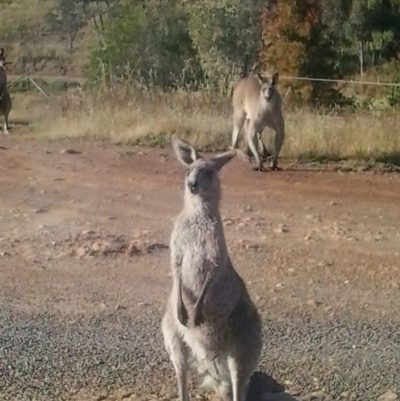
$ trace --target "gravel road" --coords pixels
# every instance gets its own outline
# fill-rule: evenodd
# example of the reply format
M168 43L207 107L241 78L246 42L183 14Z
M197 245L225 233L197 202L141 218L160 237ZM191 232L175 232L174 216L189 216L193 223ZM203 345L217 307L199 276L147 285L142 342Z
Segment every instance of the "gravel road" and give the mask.
M175 384L172 369L164 350L159 325L160 311L146 306L135 316L129 316L123 311L66 324L47 315L24 315L4 305L0 314L0 377L2 400L66 400L81 389L91 388L98 396L108 394L121 388L139 394L152 388L152 392L164 398L173 395ZM317 390L332 395L334 399L373 400L389 389L400 392L400 325L358 323L335 320L319 322L307 317L294 319L288 317L277 320L270 320L264 315L264 336L265 346L259 368L292 391L304 394Z

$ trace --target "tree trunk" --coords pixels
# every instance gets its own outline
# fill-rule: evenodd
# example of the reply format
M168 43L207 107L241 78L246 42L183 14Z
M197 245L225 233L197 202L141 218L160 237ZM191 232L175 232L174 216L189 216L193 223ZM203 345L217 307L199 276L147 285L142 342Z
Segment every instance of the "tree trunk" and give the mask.
M359 44L359 57L360 71L360 75L363 75L364 73L364 45L363 41L360 41Z
M376 50L374 42L371 42L372 52L372 63L375 67L376 63Z

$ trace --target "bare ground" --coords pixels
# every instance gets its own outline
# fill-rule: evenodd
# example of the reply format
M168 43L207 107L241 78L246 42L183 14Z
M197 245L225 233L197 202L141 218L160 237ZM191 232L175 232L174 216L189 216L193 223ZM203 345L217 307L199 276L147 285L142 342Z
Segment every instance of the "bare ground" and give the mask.
M173 218L180 210L183 172L170 149L127 148L83 143L50 142L0 137L0 394L2 400L170 399L177 396L174 373L164 350L160 328L160 320L170 287L168 242ZM284 171L258 173L238 157L222 170L223 198L221 206L227 240L234 265L246 281L252 297L260 309L264 324L264 349L259 368L277 381L268 391L277 392L283 389L296 396L320 399L374 400L390 390L400 395L400 228L400 175L308 170L284 166ZM191 393L199 398L206 396L194 385ZM70 148L81 152L74 155L60 150Z

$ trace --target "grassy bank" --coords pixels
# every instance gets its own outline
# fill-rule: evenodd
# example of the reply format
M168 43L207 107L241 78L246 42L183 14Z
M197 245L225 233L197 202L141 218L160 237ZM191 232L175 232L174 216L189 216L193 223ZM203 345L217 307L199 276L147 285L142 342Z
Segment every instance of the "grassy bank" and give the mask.
M165 146L174 132L190 140L202 150L213 151L226 149L230 143L232 125L230 100L205 93L147 91L129 88L105 92L81 92L77 91L52 96L48 99L36 94L14 94L14 108L11 115L12 120L31 121L33 134L48 139L73 138L82 138L88 140L104 140L113 143L138 144L157 146ZM282 157L297 160L375 159L400 164L400 120L394 112L376 113L363 111L347 113L339 116L305 109L284 110L287 135L282 152ZM268 129L264 133L264 139L267 143L273 137ZM19 126L14 129L14 134L18 135Z

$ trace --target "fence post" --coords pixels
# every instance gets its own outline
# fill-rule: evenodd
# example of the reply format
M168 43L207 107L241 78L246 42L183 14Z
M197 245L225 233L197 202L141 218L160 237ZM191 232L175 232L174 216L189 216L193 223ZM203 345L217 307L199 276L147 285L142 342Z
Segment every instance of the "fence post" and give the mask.
M26 66L26 72L25 70L26 78L27 90L29 93L30 89L30 85L29 72L29 66Z

